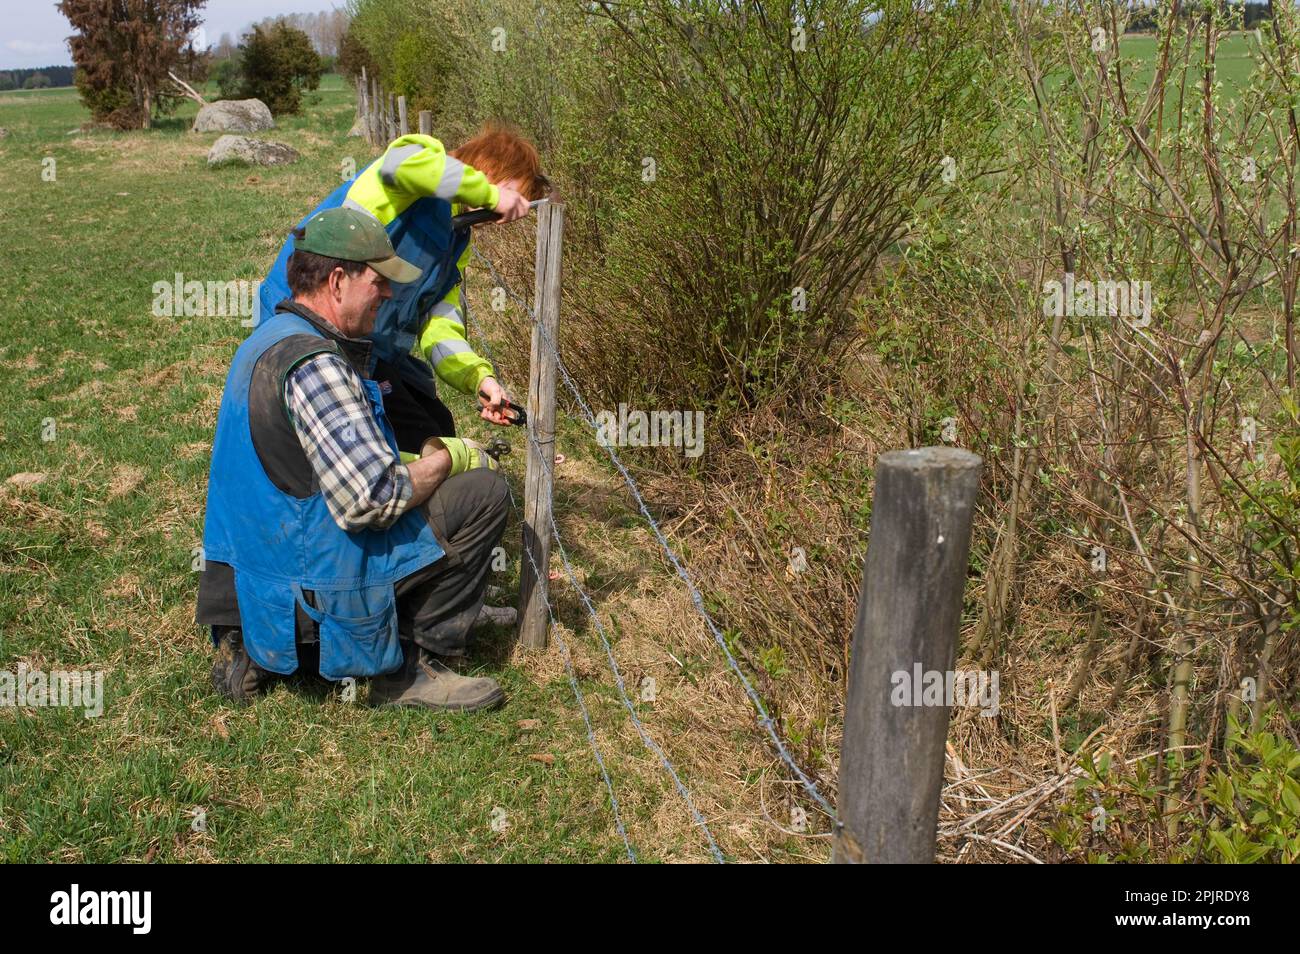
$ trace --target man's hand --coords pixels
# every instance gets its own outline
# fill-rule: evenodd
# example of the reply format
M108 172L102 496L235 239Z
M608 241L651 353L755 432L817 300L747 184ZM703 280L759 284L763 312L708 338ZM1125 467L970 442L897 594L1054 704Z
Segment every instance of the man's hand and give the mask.
M507 404L507 396L497 380L490 376L483 379L479 386L480 394L479 399L481 407L480 415L482 419L501 426L509 426L512 422ZM487 394L487 401L483 398L482 394Z
M493 210L502 217L493 224L502 224L514 221L525 216L529 211L529 201L517 191L500 185L498 201Z

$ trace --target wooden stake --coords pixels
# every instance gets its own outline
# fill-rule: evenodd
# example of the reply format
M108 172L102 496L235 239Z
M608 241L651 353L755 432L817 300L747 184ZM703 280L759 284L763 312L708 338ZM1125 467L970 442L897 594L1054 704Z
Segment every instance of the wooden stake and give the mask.
M561 273L564 208L562 204L544 203L538 209L535 293L537 317L532 336L530 378L527 406L528 425L537 441L529 441L525 485L523 542L519 612L519 640L528 649L545 649L548 641L549 554L551 541L552 481L555 454L554 441L556 354L561 293Z
M948 704L922 695L924 676L935 671L942 680L953 667L967 567L971 522L982 466L981 457L957 448L935 447L884 453L878 459L867 556L853 642L840 777L839 829L833 838L835 863L926 863L933 862L949 712ZM904 699L898 691L904 682L909 690Z

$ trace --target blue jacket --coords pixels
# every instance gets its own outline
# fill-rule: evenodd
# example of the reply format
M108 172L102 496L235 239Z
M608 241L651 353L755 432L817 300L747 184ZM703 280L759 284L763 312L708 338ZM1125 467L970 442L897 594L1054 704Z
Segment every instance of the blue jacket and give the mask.
M374 342L376 355L387 362L417 371L432 384L433 373L426 362L405 362L419 337L426 317L461 279L457 263L470 241L470 229L454 232L451 225L451 204L444 199L429 196L417 199L385 226L397 255L421 269L421 278L411 283L391 284L392 296L381 305L373 332L367 337ZM287 278L287 262L294 249L291 237L283 247L260 289L260 307L263 320L273 315L276 304L291 296ZM320 211L344 205L355 179L343 184L299 222L299 228Z
M343 531L333 519L314 478L303 497L282 489L268 474L264 459L290 460L301 472L306 459L283 409L283 377L292 362L315 353L340 349L309 321L293 313L282 313L260 323L236 351L218 414L209 481L204 537L204 557L232 565L245 647L254 662L271 671L288 675L298 667L295 637L295 605L319 623L321 676L336 680L348 676L368 676L390 671L401 664L394 585L398 580L439 560L444 553L419 507L408 511L386 530ZM363 382L373 411L397 460L397 443L384 413L377 383L366 378ZM273 346L277 349L258 374L259 397L249 401L259 363ZM282 363L268 384L268 366ZM312 591L312 606L303 591Z

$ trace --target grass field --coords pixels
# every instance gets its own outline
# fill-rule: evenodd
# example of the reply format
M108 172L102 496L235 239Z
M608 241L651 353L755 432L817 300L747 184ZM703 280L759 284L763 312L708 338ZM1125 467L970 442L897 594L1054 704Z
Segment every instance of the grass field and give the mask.
M529 656L512 651L510 632L492 634L479 657L482 671L502 681L510 701L485 716L370 710L302 683L281 688L246 709L227 707L208 687L210 646L192 620L210 443L227 362L245 332L236 317L154 317L152 284L180 274L201 280L260 279L290 226L339 182L344 160L368 161L366 146L345 136L354 116L350 90L331 77L313 104L268 135L302 151L302 162L277 169L207 168L204 158L215 136L188 133L193 103L155 131L81 132L86 116L73 89L0 94L0 260L5 268L0 343L0 669L97 670L104 672L104 714L97 719L59 708L0 708L0 858L9 861L308 861L349 860L616 861L626 855L557 649ZM575 554L603 609L636 612L673 631L661 641L613 626L630 682L665 665L663 648L681 655L683 673L663 676L659 704L637 703L647 723L686 774L707 817L731 816L718 838L729 855L823 859L823 850L758 827L747 806L767 764L740 695L719 683L716 648L696 635L673 588L605 472L576 447L557 488L557 509L574 529ZM708 855L669 781L632 733L593 635L577 625L566 632L633 841L644 860L698 860ZM559 593L561 618L576 622L582 614L572 594ZM515 243L529 274L531 236ZM506 545L517 556L518 526L511 522ZM494 581L513 593L514 569ZM492 830L499 806L509 827ZM728 772L705 771L716 759ZM585 514L601 518L586 532Z
M1258 64L1256 53L1258 47L1252 31L1225 34L1219 43L1216 54L1216 78L1231 92L1239 92L1247 86ZM1121 55L1132 63L1132 71L1128 75L1138 91L1145 91L1155 73L1161 40L1151 32L1125 36L1121 43ZM1198 51L1204 46L1199 38L1192 43L1192 64L1199 65ZM1172 53L1177 53L1183 40L1176 37Z

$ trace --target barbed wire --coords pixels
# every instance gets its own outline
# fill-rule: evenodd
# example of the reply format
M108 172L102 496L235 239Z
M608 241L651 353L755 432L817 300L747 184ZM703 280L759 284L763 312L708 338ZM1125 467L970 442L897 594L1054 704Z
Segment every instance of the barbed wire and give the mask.
M568 574L569 582L581 597L588 614L594 622L610 664L619 696L630 717L643 745L658 757L660 763L668 774L689 811L695 823L708 843L708 849L718 864L725 864L725 859L703 815L699 811L685 783L662 748L650 736L637 713L636 708L629 697L623 677L616 660L601 619L586 592L578 582L565 552L559 528L555 523L554 506L554 498L551 499L551 531L564 562L564 572ZM460 297L460 307L465 317L474 330L474 335L481 343L487 358L495 370L499 367L491 350L491 345L487 340L487 336L474 318L469 305L469 296L466 290ZM536 449L538 458L547 472L551 473L553 450L548 451L542 446L533 430L534 421L529 421L524 430L525 435ZM525 546L524 552L533 568L533 573L539 582L550 582L543 579L541 569L533 558L532 550ZM552 625L555 623L555 615L551 611L550 600L548 596L545 601ZM511 505L518 514L519 510L515 503L515 494L510 490ZM614 789L610 788L610 798L614 800ZM575 692L578 687L575 681ZM605 782L608 786L608 775ZM597 759L601 758L597 752Z
M624 842L630 861L638 863L637 855L632 847L620 813L618 802L605 762L600 751L588 710L576 676L569 648L559 632L557 621L548 593L543 587L543 601L552 624L551 631L560 647L568 678L584 722L589 744L599 768L609 795L616 828ZM502 473L512 509L522 525L523 517L508 479ZM494 368L496 364L486 337L476 325L476 335ZM524 552L532 566L536 578L541 580L541 572L529 548L523 547ZM462 293L462 310L468 321L472 322L469 310L467 293Z
M596 443L603 447L623 477L641 512L649 524L666 556L689 590L694 607L707 626L759 715L757 724L764 728L782 760L794 774L809 795L838 826L836 809L797 764L776 731L775 724L750 681L737 662L722 632L705 607L702 595L646 505L638 485L611 445L597 439ZM600 428L591 409L561 358L558 347L543 324L538 320L532 307L510 287L489 259L471 244L471 249L476 259L486 266L500 288L522 307L540 333L540 337L554 357L558 371L581 411L585 422L599 435Z
M715 861L722 865L725 861L712 832L708 831L708 823L695 807L695 802L677 770L657 742L651 738L629 698L620 672L607 639L604 635L604 625L590 600L571 572L569 572L569 581L578 592L604 643L619 695L632 718L632 722L643 745L659 758L659 762L667 772L695 822L704 835ZM469 308L469 294L460 294L460 308L469 324L473 326L474 334L483 343L487 358L495 370L497 363L491 353L491 347L480 325L476 322ZM548 451L542 446L533 430L534 421L529 421L524 428L524 434L537 450L537 455L543 466L551 473L553 451ZM542 572L533 556L532 550L525 546L524 552L533 568L534 577L545 586L550 581L542 577ZM555 525L554 509L554 497L551 501L551 528L556 543L563 553L563 545L560 541L559 527ZM551 604L547 594L546 606L551 618L551 623L555 623L555 614L550 612ZM614 790L610 788L610 798L614 797ZM515 497L511 490L511 504ZM519 507L515 506L515 512L519 514ZM565 559L565 570L569 562Z

